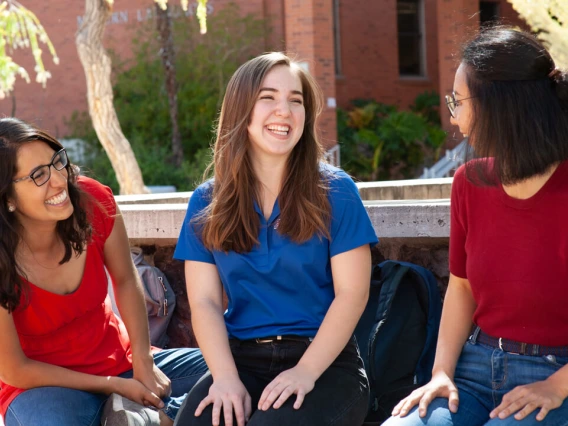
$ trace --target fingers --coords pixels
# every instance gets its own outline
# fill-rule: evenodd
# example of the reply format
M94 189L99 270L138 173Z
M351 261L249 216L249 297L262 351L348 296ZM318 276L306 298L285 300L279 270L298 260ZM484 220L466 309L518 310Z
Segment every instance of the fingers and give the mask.
M143 397L144 403L143 405L148 406L152 406L158 408L163 408L164 404L160 397L158 397L155 393L148 390L145 393Z
M212 411L212 425L216 426L220 424L221 414L221 410L223 411L223 415L225 426L233 426L233 410L238 426L244 426L249 421L252 411L252 404L250 395L247 393L244 400L233 401L229 398L224 398L208 396L201 401L194 414L197 418L200 416L208 405L213 404Z
M459 405L459 394L457 389L452 389L454 390L450 390L448 401L448 405L451 412L453 413L457 413Z
M410 394L407 398L403 399L393 410L392 415L395 416L400 415L400 417L406 416L411 409L421 400L424 395L424 390L418 389Z
M503 396L501 403L490 413L490 418L494 418L498 417L503 419L516 412L520 409L524 407L528 402L525 398L523 394L523 387L518 387L509 392Z
M521 420L538 408L538 405L533 402L530 402L527 404L514 416L516 420Z
M522 420L537 409L541 408L537 415L537 420L543 420L550 410L559 406L561 402L556 403L554 398L541 389L538 382L530 385L518 387L506 394L503 398L501 404L490 413L490 417L504 419L516 412L514 418L517 420Z
M294 393L294 389L289 386L284 388L278 397L273 405L274 408L276 409L280 408L289 397Z
M274 388L277 384L273 381L267 385L263 391L259 400L257 408L262 410L265 405L265 401L266 403L268 397L271 393ZM269 404L267 407L268 408Z
M550 410L546 407L542 407L536 417L536 420L540 421L544 420L544 419Z
M214 402L213 400L214 399L209 396L208 396L202 400L199 404L194 414L197 417L199 417L207 406Z
M244 405L243 403L239 401L239 403L237 403L233 404L233 408L237 422L237 426L244 426L245 422L245 410Z
M402 408L406 401L406 398L402 400L397 404L396 404L391 413L392 416L396 416L400 413Z
M303 391L299 391L297 394L297 396L294 406L295 409L299 409L301 406L303 402L305 397L305 393Z
M248 422L252 413L252 401L250 396L247 391L246 397L245 395L244 407L245 421Z
M420 400L418 408L419 416L421 417L425 417L427 413L427 409L429 405L436 396L435 392L430 391L426 392L425 392L423 396Z
M223 401L222 399L222 405L225 423L225 426L233 426L233 406L232 401L228 399L224 399ZM218 419L217 418L217 422L213 421L213 426L216 426L220 424ZM218 412L218 418L220 417ZM219 411L220 409L222 407L219 407Z
M296 394L297 396L294 405L294 409L299 409L303 403L306 395L314 388L300 383L287 381L279 382L278 377L264 389L258 404L258 409L264 411L269 410L271 406L275 409L280 408L292 395Z
M277 383L272 388L268 393L264 399L264 401L262 405L261 406L259 402L259 408L262 410L268 410L273 404L282 392L284 389L284 385ZM266 390L265 388L265 393L268 388L268 386ZM264 396L264 391L263 394Z

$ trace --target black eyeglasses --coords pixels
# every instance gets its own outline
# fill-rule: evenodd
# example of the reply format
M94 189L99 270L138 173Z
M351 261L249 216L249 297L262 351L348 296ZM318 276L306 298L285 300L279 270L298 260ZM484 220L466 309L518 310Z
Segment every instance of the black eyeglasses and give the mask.
M453 118L456 118L455 113L456 108L459 106L461 101L471 99L476 97L471 97L459 99L456 99L455 94L453 91L451 95L447 95L445 96L446 104L450 113Z
M52 158L50 164L42 165L33 170L30 175L11 181L15 183L28 179L32 179L33 181L38 187L43 185L48 182L51 176L51 165L56 169L54 170L60 171L67 167L69 163L65 148L63 148L55 153Z

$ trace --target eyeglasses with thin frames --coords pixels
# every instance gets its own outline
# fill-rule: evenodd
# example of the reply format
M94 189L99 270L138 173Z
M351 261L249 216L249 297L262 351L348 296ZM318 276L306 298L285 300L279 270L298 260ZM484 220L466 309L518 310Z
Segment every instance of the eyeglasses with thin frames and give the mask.
M55 170L60 171L67 167L69 163L65 148L63 148L55 153L52 158L49 164L39 166L32 171L30 175L11 181L15 183L29 179L30 179L39 187L43 185L49 181L51 176L51 167L53 166Z
M476 97L471 97L459 99L456 99L455 94L453 91L451 95L447 95L445 96L446 104L450 113L453 118L456 118L455 111L458 106L460 106L461 101L471 99Z

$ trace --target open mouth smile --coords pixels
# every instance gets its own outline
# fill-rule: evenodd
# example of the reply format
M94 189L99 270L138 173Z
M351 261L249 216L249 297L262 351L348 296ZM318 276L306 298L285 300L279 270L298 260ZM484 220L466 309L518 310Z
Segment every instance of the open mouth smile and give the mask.
M286 136L289 134L290 130L290 126L282 125L269 125L265 127L270 131L270 132L280 136Z
M52 197L45 201L45 204L52 205L58 205L64 203L68 198L68 196L67 191L64 190L59 194L53 197Z

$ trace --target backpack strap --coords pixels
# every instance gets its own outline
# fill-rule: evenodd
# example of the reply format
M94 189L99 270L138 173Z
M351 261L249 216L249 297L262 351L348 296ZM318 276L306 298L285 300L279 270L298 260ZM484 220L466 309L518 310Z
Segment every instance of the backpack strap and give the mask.
M375 320L375 324L371 334L368 350L368 363L370 371L370 375L369 380L372 388L376 388L376 374L374 362L376 351L376 340L379 330L387 319L391 310L392 304L400 283L403 278L411 268L394 261L385 261L378 266L381 268L381 280L382 286L380 292Z
M134 265L137 266L142 264L145 263L143 250L139 247L131 247L131 255Z

